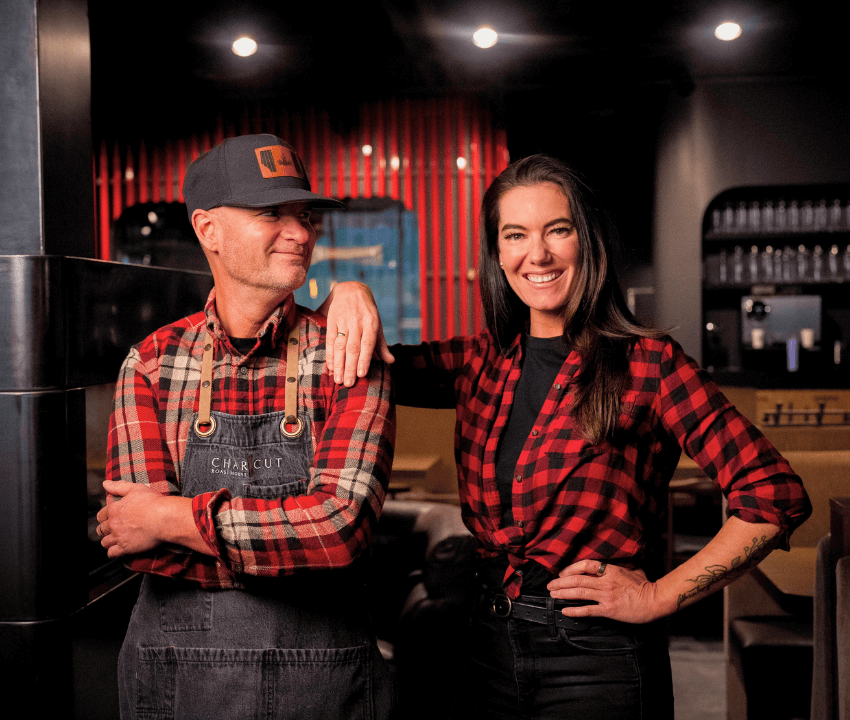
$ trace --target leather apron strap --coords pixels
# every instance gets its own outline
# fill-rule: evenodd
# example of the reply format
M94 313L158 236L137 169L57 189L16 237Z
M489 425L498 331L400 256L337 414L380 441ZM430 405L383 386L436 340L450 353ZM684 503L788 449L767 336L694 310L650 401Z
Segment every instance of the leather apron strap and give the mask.
M287 357L285 399L285 417L281 423L281 432L288 437L296 437L300 435L304 427L303 422L297 413L297 384L300 326L299 318L297 316L287 339Z
M299 436L303 430L304 423L297 413L297 383L300 328L299 318L296 316L294 324L288 335L287 344L286 379L284 401L285 418L280 423L281 432L287 437L293 438ZM213 337L207 332L202 360L198 418L195 423L194 430L199 437L208 437L216 430L216 422L211 413L212 379L213 373Z

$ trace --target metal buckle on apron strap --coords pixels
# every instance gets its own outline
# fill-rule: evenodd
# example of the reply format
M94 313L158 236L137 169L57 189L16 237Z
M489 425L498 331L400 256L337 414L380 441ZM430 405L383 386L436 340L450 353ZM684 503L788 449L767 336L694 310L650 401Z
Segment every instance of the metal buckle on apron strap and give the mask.
M297 414L297 395L298 349L300 333L299 318L296 318L287 340L287 373L285 385L285 416L280 424L281 433L288 438L296 438L303 432L304 422ZM216 422L211 413L213 338L208 331L202 361L198 417L194 424L194 432L203 439L210 436L216 431ZM288 429L294 425L294 430Z

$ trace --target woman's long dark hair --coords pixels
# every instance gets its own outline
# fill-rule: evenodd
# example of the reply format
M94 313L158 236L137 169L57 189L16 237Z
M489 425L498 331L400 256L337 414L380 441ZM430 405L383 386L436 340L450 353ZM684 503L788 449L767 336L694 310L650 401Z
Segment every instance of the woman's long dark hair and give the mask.
M580 352L582 360L572 412L586 437L594 443L615 439L623 394L627 386L629 371L628 355L635 343L642 337L658 337L664 333L639 325L628 309L611 261L613 229L591 191L577 173L557 159L544 155L533 155L512 163L492 183L483 198L479 266L479 283L487 326L503 352L525 330L529 317L529 309L513 291L499 265L499 207L502 198L511 188L549 183L558 184L567 198L579 240L579 268L573 279L569 297L564 308L564 339L568 346Z

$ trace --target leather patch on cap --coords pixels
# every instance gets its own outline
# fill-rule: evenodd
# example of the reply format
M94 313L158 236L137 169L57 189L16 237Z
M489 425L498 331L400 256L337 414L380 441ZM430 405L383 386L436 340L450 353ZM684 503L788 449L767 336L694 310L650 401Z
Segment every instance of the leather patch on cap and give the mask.
M286 177L296 177L301 178L302 176L294 161L290 150L280 145L275 145L254 149L263 178Z

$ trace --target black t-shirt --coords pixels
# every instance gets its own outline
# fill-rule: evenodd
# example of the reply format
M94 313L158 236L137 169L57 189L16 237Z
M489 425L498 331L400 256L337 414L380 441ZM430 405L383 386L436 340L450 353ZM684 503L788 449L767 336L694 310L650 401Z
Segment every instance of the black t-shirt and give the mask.
M504 525L513 525L513 518L511 504L515 469L522 449L538 418L545 400L569 353L562 337L544 338L525 336L521 372L515 391L506 426L503 431L496 454L496 481L502 505L502 520ZM551 573L536 563L531 563L524 571L522 594L549 595L544 586L552 579ZM488 585L497 587L501 585L508 562L504 555L484 563L479 573Z

